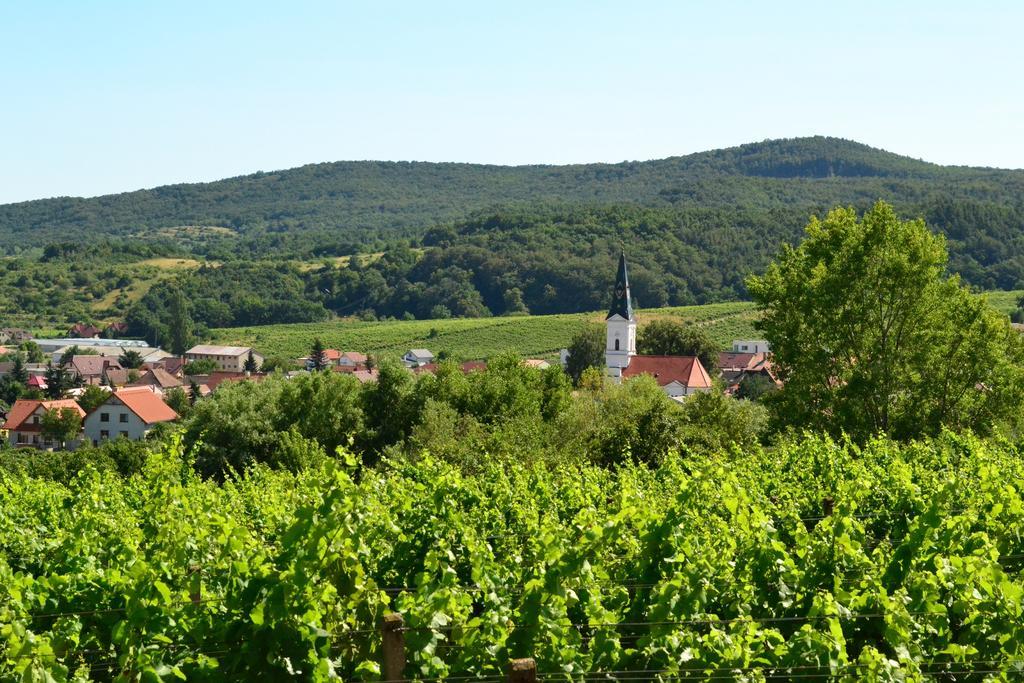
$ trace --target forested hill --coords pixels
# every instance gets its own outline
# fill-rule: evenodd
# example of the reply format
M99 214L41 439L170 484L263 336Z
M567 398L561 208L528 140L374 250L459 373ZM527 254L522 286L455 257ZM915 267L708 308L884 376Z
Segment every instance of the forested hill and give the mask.
M861 205L882 197L899 204L920 204L939 197L1019 207L1024 195L1024 171L938 166L836 138L817 137L763 142L654 161L556 166L502 166L447 163L361 161L325 163L198 184L182 184L94 198L60 198L0 205L0 238L9 250L73 237L77 234L166 238L199 250L234 248L266 253L267 248L293 248L299 233L321 253L344 253L356 248L379 247L397 237L417 237L435 225L466 219L478 211L500 205L631 203L654 207L814 208L839 204Z
M83 317L80 308L99 319L127 318L135 335L162 340L170 328L169 305L178 290L184 293L199 326L222 327L321 320L332 316L433 318L594 311L606 306L619 248L629 252L633 293L643 307L675 306L745 298L744 278L763 269L784 242L797 243L811 215L822 215L837 204L863 210L883 198L905 217L920 217L947 237L951 269L980 289L1024 289L1024 171L939 166L830 137L765 142L656 161L615 164L510 167L439 163L338 162L194 185L179 185L91 199L55 199L0 206L0 244L10 255L0 276L0 298L12 312ZM125 279L110 264L150 257L175 257L198 268L160 277L152 289Z

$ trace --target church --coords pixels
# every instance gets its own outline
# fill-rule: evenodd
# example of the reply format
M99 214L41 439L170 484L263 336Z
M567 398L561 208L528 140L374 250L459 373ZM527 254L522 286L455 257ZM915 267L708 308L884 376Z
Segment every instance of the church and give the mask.
M622 252L619 262L612 303L606 319L606 372L608 377L619 384L623 379L645 374L652 376L669 396L677 399L699 392L706 392L712 389L712 381L707 371L696 356L678 356L640 355L636 353L637 322L632 303L626 260Z

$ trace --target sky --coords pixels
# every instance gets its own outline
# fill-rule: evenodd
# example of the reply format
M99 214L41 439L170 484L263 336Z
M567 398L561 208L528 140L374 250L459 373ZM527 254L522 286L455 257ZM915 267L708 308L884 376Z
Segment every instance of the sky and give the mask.
M198 182L325 161L361 159L455 161L503 164L605 162L661 158L767 139L821 134L842 137L936 163L1021 168L1024 160L1024 3L919 1L786 2L591 0L488 2L312 2L0 0L0 203L58 196L93 196L181 182Z

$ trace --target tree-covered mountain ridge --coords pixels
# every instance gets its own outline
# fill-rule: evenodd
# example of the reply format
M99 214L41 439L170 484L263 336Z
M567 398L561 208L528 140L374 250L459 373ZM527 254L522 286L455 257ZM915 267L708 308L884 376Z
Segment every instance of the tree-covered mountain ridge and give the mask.
M332 251L400 237L417 237L436 224L457 221L494 206L545 203L632 203L650 206L752 207L760 209L864 203L882 197L899 202L920 202L938 196L1020 206L1024 192L1024 170L942 166L902 156L848 140L821 136L767 141L658 160L592 164L504 166L462 163L349 161L312 164L285 170L258 173L205 183L179 184L91 198L64 197L0 205L0 236L12 246L51 242L87 229L89 235L160 237L194 246L255 233L317 232L331 235ZM184 230L180 226L218 226L228 231Z

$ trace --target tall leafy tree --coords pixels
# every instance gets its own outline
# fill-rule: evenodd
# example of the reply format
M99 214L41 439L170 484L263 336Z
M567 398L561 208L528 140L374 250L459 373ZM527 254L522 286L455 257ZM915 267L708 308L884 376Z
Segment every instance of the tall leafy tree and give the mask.
M639 328L637 340L637 353L648 355L697 356L707 371L712 374L717 368L718 356L718 347L705 331L694 325L668 319L656 319Z
M767 400L778 424L847 433L860 441L880 432L904 439L936 433L944 427L990 431L995 423L1014 418L1022 402L1021 342L1004 317L961 284L958 278L945 275L947 254L943 237L930 232L923 220L901 220L890 205L880 201L860 218L853 209L834 209L822 220L812 219L798 248L785 247L763 276L748 278L748 289L761 309L758 326L772 345L775 363L786 386Z
M176 355L181 356L193 345L195 339L194 330L194 323L190 314L187 302L180 288L175 287L171 293L168 309L170 324L168 329L170 337L169 342L171 352Z
M577 386L586 368L596 368L603 370L605 362L605 332L600 326L592 325L587 325L576 332L567 348L569 355L567 360L566 371L572 379Z
M58 442L62 451L66 446L67 442L74 439L81 430L82 422L80 414L76 410L69 408L51 409L44 412L41 421L41 434L47 439Z
M86 413L90 413L108 400L111 395L109 391L103 389L97 385L88 385L78 398L78 403Z

